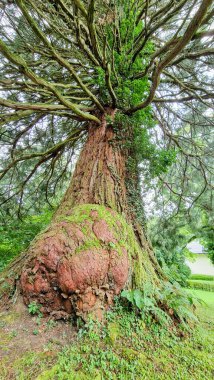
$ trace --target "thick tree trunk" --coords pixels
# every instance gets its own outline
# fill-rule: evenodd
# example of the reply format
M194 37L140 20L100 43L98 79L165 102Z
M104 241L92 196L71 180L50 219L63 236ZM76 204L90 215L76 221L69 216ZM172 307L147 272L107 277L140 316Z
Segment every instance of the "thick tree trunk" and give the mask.
M81 153L72 178L71 183L59 208L56 215L64 214L75 206L81 204L97 204L104 205L111 208L121 214L127 214L128 209L127 202L127 198L125 182L126 170L126 158L122 151L114 144L115 135L111 126L108 126L104 114L101 118L103 123L98 127L92 123L89 128L87 141ZM110 116L114 117L114 110L108 110Z
M159 268L147 239L142 228L136 220L133 211L130 207L126 185L126 155L114 141L115 136L112 126L107 125L104 114L99 128L91 123L89 127L88 138L78 160L70 185L55 215L51 224L46 230L36 237L21 262L20 286L26 305L35 300L42 305L41 311L56 317L73 314L86 318L88 314L95 314L98 318L102 318L103 310L112 304L114 296L118 294L124 287L142 287L145 282L159 283ZM114 110L108 110L108 114L114 116Z

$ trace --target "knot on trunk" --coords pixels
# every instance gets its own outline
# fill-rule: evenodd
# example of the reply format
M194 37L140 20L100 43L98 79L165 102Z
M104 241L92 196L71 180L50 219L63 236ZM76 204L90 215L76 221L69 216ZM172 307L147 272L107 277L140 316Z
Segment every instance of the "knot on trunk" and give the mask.
M33 243L30 248L28 259L22 271L20 283L25 303L28 304L33 301L37 301L42 306L41 311L45 314L51 314L55 316L67 313L76 315L86 319L89 314L93 314L97 318L102 319L103 313L113 302L114 296L119 294L128 282L130 264L128 235L125 220L115 212L103 206L93 205L82 205L75 207L64 216L60 215Z

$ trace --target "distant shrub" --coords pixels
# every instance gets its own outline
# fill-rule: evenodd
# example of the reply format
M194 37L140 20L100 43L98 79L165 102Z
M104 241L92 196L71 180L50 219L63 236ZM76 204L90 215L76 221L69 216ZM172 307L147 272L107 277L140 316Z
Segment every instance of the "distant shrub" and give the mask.
M36 235L49 223L51 216L51 212L46 210L38 215L32 215L28 216L22 220L14 219L15 220L10 220L6 223L0 220L0 271L4 269L7 264L15 257L27 248L29 244Z
M187 280L190 276L191 275L191 271L190 269L185 262L185 257L175 252L174 253L174 257L172 254L171 259L171 260L166 261L166 257L164 253L162 251L155 249L155 253L158 261L164 273L171 283L177 282L178 283L183 287L187 286Z
M198 274L193 274L190 276L190 280L201 280L210 281L214 281L214 276L210 275Z
M187 282L189 287L195 289L199 289L207 291L211 291L214 292L214 281L210 281L194 280L188 280Z

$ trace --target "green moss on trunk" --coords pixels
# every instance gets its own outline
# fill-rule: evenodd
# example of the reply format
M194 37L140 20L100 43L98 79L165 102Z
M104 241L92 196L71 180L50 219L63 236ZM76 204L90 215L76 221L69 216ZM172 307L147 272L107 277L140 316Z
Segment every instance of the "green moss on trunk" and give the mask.
M86 239L83 244L76 248L75 254L89 248L96 248L99 252L99 248L110 248L115 250L119 255L123 254L122 248L125 248L129 255L130 269L129 287L141 288L145 282L157 283L158 281L157 275L146 246L144 248L140 246L133 229L132 225L128 224L124 216L109 208L102 205L88 204L75 206L68 216L68 212L64 215L60 214L55 220L55 222L66 221L73 224L78 225L78 227L86 237ZM115 240L107 244L98 239L93 232L94 215L92 216L93 212L97 212L96 221L104 220L107 224Z

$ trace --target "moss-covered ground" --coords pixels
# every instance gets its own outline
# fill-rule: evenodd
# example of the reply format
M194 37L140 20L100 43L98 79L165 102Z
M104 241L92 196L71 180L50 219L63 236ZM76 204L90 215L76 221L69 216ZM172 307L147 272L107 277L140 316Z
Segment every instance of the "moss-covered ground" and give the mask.
M148 327L131 313L125 312L118 306L116 312L109 312L107 324L103 327L92 321L85 327L78 326L79 330L70 323L66 323L41 320L36 317L27 316L20 318L20 314L2 314L0 321L1 358L0 373L0 380L14 379L21 380L79 380L83 379L90 380L123 380L141 380L145 379L154 380L165 379L196 380L213 380L214 312L214 293L197 290L190 290L196 296L205 302L197 307L197 313L199 321L190 334L186 331L178 336L155 325Z

